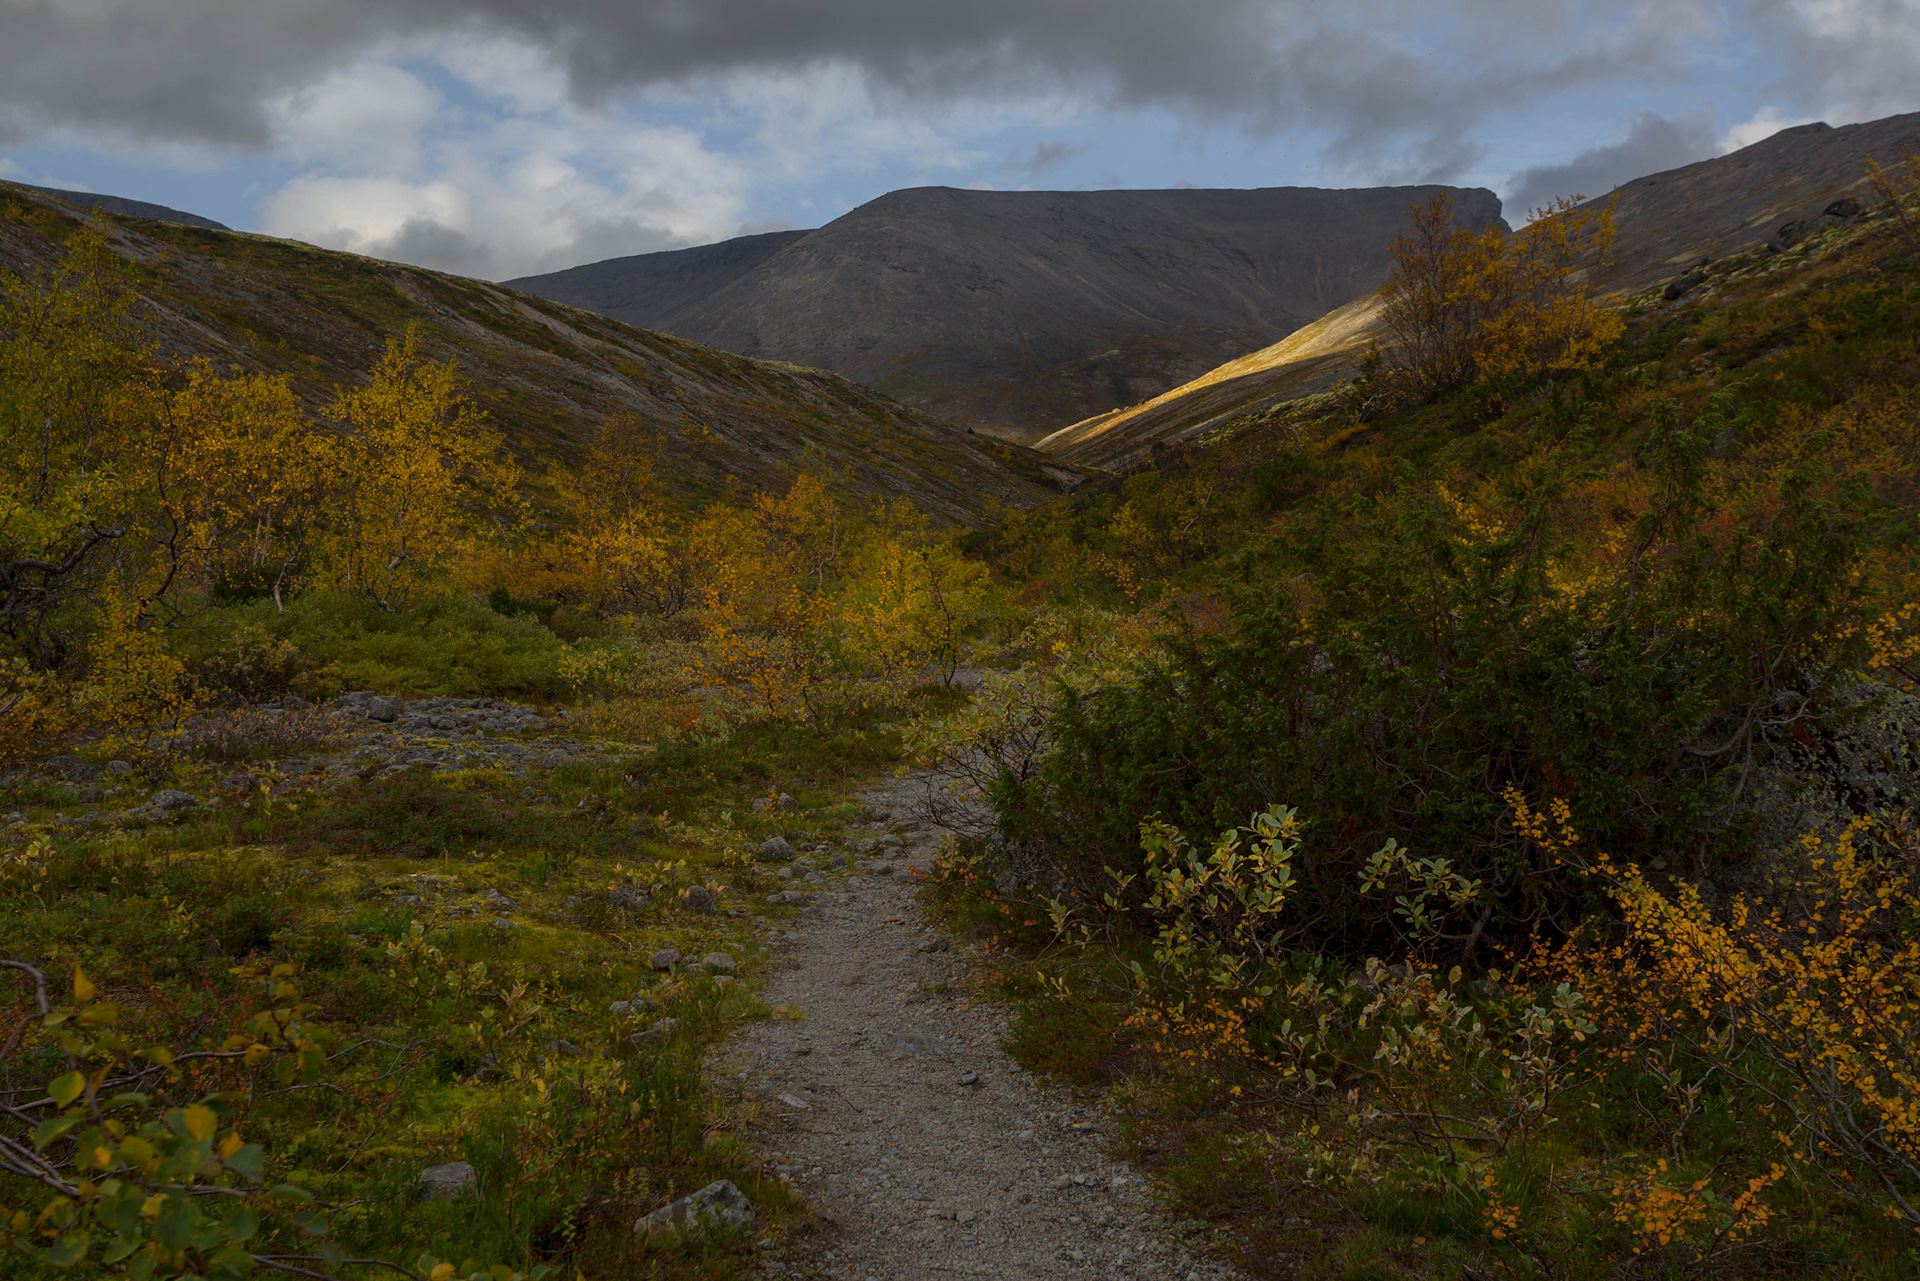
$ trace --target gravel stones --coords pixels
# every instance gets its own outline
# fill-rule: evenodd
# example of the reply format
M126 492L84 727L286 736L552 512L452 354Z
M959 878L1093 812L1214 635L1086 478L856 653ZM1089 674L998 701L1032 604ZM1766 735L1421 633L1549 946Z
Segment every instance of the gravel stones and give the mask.
M635 1235L643 1240L659 1236L681 1236L693 1239L720 1232L749 1229L755 1221L755 1213L750 1200L729 1180L718 1180L639 1219L634 1226Z

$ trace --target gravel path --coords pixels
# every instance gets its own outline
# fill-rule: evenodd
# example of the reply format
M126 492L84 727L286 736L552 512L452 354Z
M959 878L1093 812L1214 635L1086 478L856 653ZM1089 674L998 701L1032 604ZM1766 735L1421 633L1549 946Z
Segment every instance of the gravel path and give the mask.
M805 1016L758 1023L730 1045L714 1066L764 1101L770 1158L823 1215L825 1232L788 1243L770 1271L777 1275L901 1281L974 1277L1000 1279L1225 1278L1233 1274L1171 1246L1136 1172L1103 1154L1113 1137L1108 1120L1024 1071L1000 1046L1008 1030L1001 1012L960 995L966 965L979 954L927 927L910 880L875 873L872 866L820 895L782 939L783 961L765 993L771 1005L797 1007ZM911 832L927 815L925 783L909 778L864 798ZM929 853L925 828L917 859L911 843L896 852L924 865Z

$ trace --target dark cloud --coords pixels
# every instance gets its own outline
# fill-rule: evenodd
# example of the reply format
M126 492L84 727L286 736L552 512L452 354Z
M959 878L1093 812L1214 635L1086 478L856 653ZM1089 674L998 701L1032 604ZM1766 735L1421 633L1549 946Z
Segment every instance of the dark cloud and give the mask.
M1634 115L1625 140L1584 152L1563 164L1529 168L1513 176L1504 203L1509 221L1519 223L1534 209L1543 208L1560 197L1596 197L1632 179L1688 164L1715 155L1717 148L1712 118L1703 112L1670 119L1650 112Z
M1164 106L1186 114L1235 118L1257 131L1307 127L1335 135L1342 149L1366 150L1432 138L1445 150L1490 113L1609 77L1657 75L1677 57L1692 15L1722 0L1672 0L1657 13L1607 18L1608 37L1594 38L1594 0L1458 0L1436 6L1406 0L969 0L961 4L901 0L0 0L0 118L158 139L260 147L271 140L267 103L303 88L357 56L448 33L483 32L539 48L567 69L575 93L587 102L627 89L758 70L792 72L829 65L857 67L878 95L896 102L1024 92L1069 93L1106 106ZM1404 43L1422 30L1447 32L1432 49Z
M1031 155L1002 166L1000 174L1012 181L1031 181L1068 163L1076 157L1090 150L1090 144L1071 144L1063 142L1045 142L1036 145Z
M567 71L574 94L588 104L628 90L741 74L854 66L881 101L904 104L1024 92L1073 95L1097 107L1162 107L1192 116L1233 120L1256 132L1307 130L1332 140L1329 153L1365 171L1396 155L1407 178L1450 178L1473 159L1472 133L1489 119L1568 92L1675 85L1689 72L1689 59L1738 34L1764 42L1786 69L1779 86L1790 98L1842 94L1865 110L1915 106L1913 0L1674 0L1631 7L1588 0L745 0L0 0L0 137L67 128L132 138L260 148L273 141L269 105L365 54L409 50L421 40L472 31L539 50Z

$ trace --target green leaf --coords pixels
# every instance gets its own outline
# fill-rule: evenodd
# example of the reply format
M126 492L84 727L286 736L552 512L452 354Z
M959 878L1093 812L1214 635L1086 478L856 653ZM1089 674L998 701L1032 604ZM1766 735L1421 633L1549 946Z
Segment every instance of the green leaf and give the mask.
M83 1073L76 1070L55 1079L48 1086L48 1091L57 1103L64 1107L70 1104L85 1091L86 1079Z
M259 1216L257 1210L249 1205L242 1205L225 1216L223 1220L223 1227L229 1239L236 1242L243 1242L249 1240L257 1233L259 1225Z
M58 1267L68 1267L80 1261L86 1256L90 1242L89 1236L82 1233L74 1233L61 1238L53 1245L41 1250L40 1257L48 1264Z
M201 1215L197 1206L185 1196L171 1196L155 1218L154 1237L169 1250L178 1250L190 1243L201 1222Z
M264 1171L265 1149L259 1144L246 1144L225 1159L226 1166L254 1183L263 1181Z
M55 1117L43 1122L36 1126L32 1132L36 1149L42 1149L53 1140L81 1123L85 1118L77 1117Z
M121 1236L110 1242L102 1252L100 1262L110 1265L121 1261L138 1249L142 1242L138 1237Z
M282 1184L269 1189L267 1195L276 1199L291 1201L310 1202L314 1199L311 1193L302 1188L288 1184Z

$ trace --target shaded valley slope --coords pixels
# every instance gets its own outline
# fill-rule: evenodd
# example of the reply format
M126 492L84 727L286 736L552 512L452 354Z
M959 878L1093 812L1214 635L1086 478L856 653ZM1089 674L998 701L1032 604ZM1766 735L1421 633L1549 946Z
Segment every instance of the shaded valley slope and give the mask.
M546 470L575 460L600 423L620 412L634 413L653 433L671 500L687 509L740 491L782 486L801 469L829 473L848 490L877 498L908 497L940 521L973 524L996 504L1025 508L1053 496L1074 474L1017 445L980 436L904 406L838 375L729 355L483 282L254 235L86 212L29 189L0 183L0 266L26 275L56 263L85 219L102 224L112 249L130 264L130 283L143 302L136 316L168 354L289 375L307 403L324 407L334 387L362 379L394 336L417 324L429 356L454 359L531 474L536 493Z
M644 301L614 302L643 259L621 259L512 283L531 292L574 300L729 351L829 368L925 410L1013 438L1027 440L1080 419L1157 395L1229 359L1282 338L1330 310L1370 292L1386 277L1388 242L1406 225L1409 208L1433 188L1399 187L1339 191L1306 188L1064 192L988 192L925 187L889 193L790 243L696 302L669 279ZM1491 192L1455 189L1455 206L1476 227L1498 220L1501 206ZM759 251L765 237L683 252L728 258ZM643 269L698 274L705 259L686 256Z

